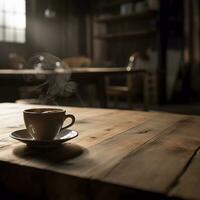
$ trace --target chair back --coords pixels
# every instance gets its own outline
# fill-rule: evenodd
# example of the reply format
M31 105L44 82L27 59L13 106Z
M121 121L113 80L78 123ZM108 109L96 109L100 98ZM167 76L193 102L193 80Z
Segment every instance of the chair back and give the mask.
M91 59L83 56L79 57L72 57L64 58L63 60L65 64L68 64L66 65L73 68L74 67L87 67L91 66Z
M25 62L26 62L24 57L20 55L13 53L9 55L9 67L13 69L20 69L24 68Z

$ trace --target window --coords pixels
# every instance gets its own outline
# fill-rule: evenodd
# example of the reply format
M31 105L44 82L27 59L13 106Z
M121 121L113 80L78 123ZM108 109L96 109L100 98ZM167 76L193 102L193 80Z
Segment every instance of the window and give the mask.
M0 41L10 42L25 43L26 22L26 17L25 0L0 0Z

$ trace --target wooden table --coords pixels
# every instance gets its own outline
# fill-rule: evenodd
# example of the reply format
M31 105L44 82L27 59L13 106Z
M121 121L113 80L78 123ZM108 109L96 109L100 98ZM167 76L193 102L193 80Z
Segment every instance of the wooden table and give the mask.
M145 69L140 69L128 70L124 67L108 67L105 68L101 67L87 67L82 68L72 68L71 71L67 70L59 70L55 71L51 70L42 70L24 69L20 70L2 69L0 71L0 82L1 86L9 86L13 87L15 86L34 85L38 85L38 83L44 82L44 79L41 79L41 76L46 76L45 80L46 78L50 76L61 75L59 76L65 75L71 73L72 77L72 80L76 81L82 84L87 84L88 82L93 83L96 87L97 89L101 107L107 107L107 101L105 83L105 76L121 74L138 73L145 73ZM30 76L32 77L31 81L27 81ZM37 78L32 78L35 76Z
M76 67L78 68L71 68L70 71L66 70L43 70L25 69L18 70L12 69L0 69L0 76L9 75L32 75L45 74L45 75L52 74L56 74L54 73L60 74L67 73L71 72L71 73L79 75L84 74L107 74L105 75L110 74L119 73L117 74L125 73L142 72L145 70L143 69L137 69L129 70L125 67L84 67L80 68Z
M73 107L66 108L68 112L73 113L76 117L76 122L72 129L78 131L80 135L76 138L65 144L60 148L53 150L46 150L41 151L28 149L24 144L9 138L8 134L16 130L24 128L22 116L22 111L27 108L34 107L31 105L21 105L4 103L0 105L0 191L5 190L27 198L44 199L93 199L97 200L104 199L167 199L172 197L179 199L200 199L200 192L199 188L200 182L200 117L156 112L146 112L119 110L79 108Z

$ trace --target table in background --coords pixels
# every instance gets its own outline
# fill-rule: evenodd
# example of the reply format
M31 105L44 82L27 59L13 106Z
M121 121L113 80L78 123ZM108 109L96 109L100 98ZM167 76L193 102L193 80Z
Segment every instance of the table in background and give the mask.
M73 113L76 117L76 124L70 128L79 132L79 136L68 143L66 143L60 148L53 150L33 150L29 149L23 144L8 137L8 135L13 131L24 128L22 116L22 111L34 105L5 104L0 104L0 186L0 191L5 190L11 194L12 193L24 196L26 199L32 197L36 199L40 198L47 199L127 199L167 199L173 197L183 199L200 199L200 192L199 188L200 182L200 117L156 112L146 112L104 109L94 109L70 107L66 108L69 113Z
M65 71L40 70L27 69L19 70L10 70L8 69L0 70L0 81L1 85L14 87L16 86L33 85L37 85L41 80L37 78L34 79L30 82L26 81L28 77L32 76L32 78L37 75L37 76L41 76L43 75L49 77L49 76L60 75L65 75L71 73L72 77L72 80L79 82L83 83L81 84L88 83L92 83L96 86L101 107L107 107L107 101L105 83L105 78L106 76L123 74L138 73L145 73L145 69L141 69L127 70L126 68L120 67L109 67L104 68L100 67L99 68L91 67L87 67L82 68L72 68L71 71ZM146 103L144 100L144 108L146 108Z

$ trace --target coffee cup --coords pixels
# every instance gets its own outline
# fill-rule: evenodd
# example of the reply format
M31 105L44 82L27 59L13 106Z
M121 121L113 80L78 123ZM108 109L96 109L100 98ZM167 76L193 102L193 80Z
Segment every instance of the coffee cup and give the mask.
M73 125L75 121L75 119L74 115L70 114L65 114L66 111L62 109L52 108L36 108L32 109L28 109L23 111L24 121L28 132L34 139L42 141L43 140L53 140L55 137L60 131ZM67 126L63 127L62 126L64 121L70 117L71 121Z

